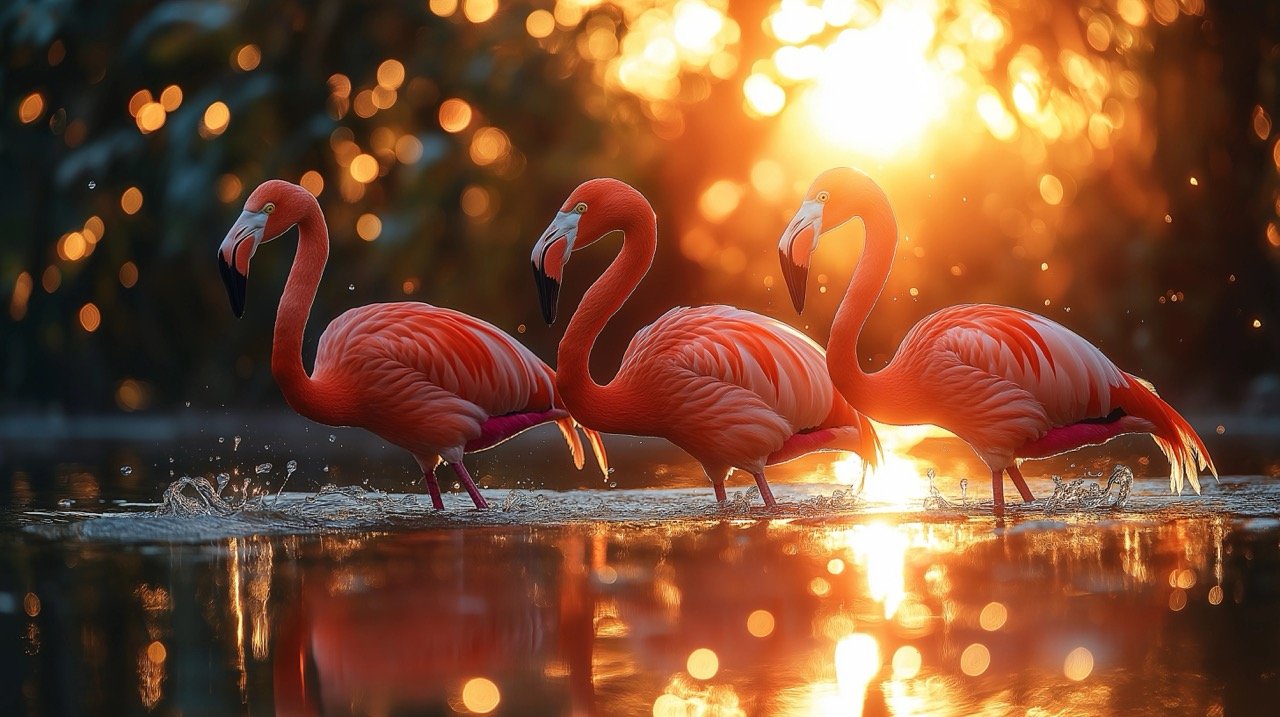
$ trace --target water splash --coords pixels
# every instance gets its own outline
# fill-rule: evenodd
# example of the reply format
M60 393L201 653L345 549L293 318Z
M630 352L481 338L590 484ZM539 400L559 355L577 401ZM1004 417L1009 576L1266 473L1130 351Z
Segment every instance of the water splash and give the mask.
M218 483L217 487L204 477L183 476L169 485L164 492L160 505L154 513L159 516L178 516L185 517L208 516L218 516L225 517L234 515L249 507L257 505L257 501L249 497L246 480L246 488L238 499L231 497L223 497L222 492L228 481L225 473L217 476Z
M255 467L255 474L260 475L264 475L268 473L272 470L273 466L270 462L260 464Z
M1086 474L1085 478L1064 482L1060 476L1053 476L1054 490L1050 496L1042 501L1044 508L1050 512L1062 510L1072 510L1121 509L1125 506L1131 491L1134 478L1132 471L1126 466L1117 463L1112 469L1104 488L1096 481L1101 478L1101 474ZM1115 493L1111 493L1113 486L1117 489Z
M119 470L121 475L125 476L129 476L133 471L132 467L128 465L123 465L125 466L121 466Z

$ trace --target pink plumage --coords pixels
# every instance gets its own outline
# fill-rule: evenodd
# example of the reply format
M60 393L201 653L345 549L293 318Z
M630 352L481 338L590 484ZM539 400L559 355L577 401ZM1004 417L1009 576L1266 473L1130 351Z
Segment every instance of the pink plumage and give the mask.
M664 437L697 458L722 501L725 497L724 480L735 467L753 474L767 505L775 503L763 472L766 466L820 450L849 450L859 453L869 466L876 463L880 449L870 422L849 407L832 386L821 347L796 330L776 320L728 306L678 307L634 335L615 378L603 387L593 382L588 367L590 350L604 325L645 275L656 250L656 226L652 209L637 191L618 180L593 180L577 188L533 250L533 262L547 320L553 321L560 277L571 254L613 230L623 230L623 249L604 275L590 287L570 322L558 352L557 384L568 407L582 423L600 431Z
M1026 501L1032 497L1016 465L1020 459L1045 457L1131 433L1150 433L1171 463L1170 489L1180 493L1185 479L1199 493L1198 468L1217 473L1204 445L1189 424L1143 380L1122 371L1095 346L1058 323L1027 311L994 305L962 305L945 308L921 320L908 333L887 367L869 375L858 366L856 347L859 333L889 275L897 239L896 224L887 198L869 177L855 170L842 168L823 173L814 183L779 243L782 269L798 311L803 309L806 276L811 256L822 233L859 216L866 226L866 247L833 324L828 349L828 367L836 387L851 404L880 422L902 425L929 423L945 428L968 442L992 471L996 513L1003 512L1002 472L1008 472Z
M583 467L585 455L575 424L557 393L553 371L517 341L491 324L462 313L417 302L374 304L351 309L332 321L321 336L313 373L309 377L301 363L302 336L328 253L327 230L316 199L300 187L276 179L263 184L247 199L244 213L227 235L218 256L236 315L242 311L249 261L259 245L280 235L296 224L299 228L298 251L279 306L273 346L272 370L287 401L298 413L325 424L362 427L411 452L422 468L435 508L444 507L434 472L441 462L450 464L478 508L487 505L462 463L464 453L486 449L543 422L555 421L569 445L576 467ZM602 471L607 474L607 463L600 440L588 432Z

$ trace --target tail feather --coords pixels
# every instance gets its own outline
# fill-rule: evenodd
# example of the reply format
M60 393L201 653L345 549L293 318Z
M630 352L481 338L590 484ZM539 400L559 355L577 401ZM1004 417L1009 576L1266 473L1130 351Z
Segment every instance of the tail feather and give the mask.
M585 427L581 427L591 446L599 467L603 476L608 477L610 469L604 445L601 435L596 431Z
M566 441L571 452L575 467L579 470L583 468L585 461L585 454L583 445L576 429L577 425L575 421L570 417L566 417L561 419L556 420L556 424Z
M1127 413L1146 419L1155 425L1157 430L1151 435L1171 464L1170 488L1173 493L1180 494L1185 481L1189 483L1198 495L1201 491L1198 472L1208 470L1217 480L1218 472L1203 442L1187 421L1174 409L1157 395L1150 383L1130 375L1131 381L1122 404Z

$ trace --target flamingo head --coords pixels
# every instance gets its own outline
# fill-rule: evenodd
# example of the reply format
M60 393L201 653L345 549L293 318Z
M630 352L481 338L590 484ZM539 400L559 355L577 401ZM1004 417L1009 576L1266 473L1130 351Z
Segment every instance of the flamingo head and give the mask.
M858 193L849 191L851 185L870 180L860 171L848 168L834 168L823 173L811 184L800 207L783 233L779 243L779 251L782 273L786 281L793 304L798 313L802 312L805 304L807 276L813 253L822 234L847 222L859 212L851 200Z
M233 311L239 319L243 314L250 261L260 245L280 236L300 221L308 203L315 203L314 197L302 187L280 180L270 180L260 185L246 200L243 212L228 232L218 251L219 268L226 287Z
M628 210L634 207L637 199L647 208L649 204L637 190L616 179L600 178L584 182L571 193L535 245L531 257L534 276L538 288L543 318L550 326L557 316L558 297L565 266L572 252L585 248L622 226Z

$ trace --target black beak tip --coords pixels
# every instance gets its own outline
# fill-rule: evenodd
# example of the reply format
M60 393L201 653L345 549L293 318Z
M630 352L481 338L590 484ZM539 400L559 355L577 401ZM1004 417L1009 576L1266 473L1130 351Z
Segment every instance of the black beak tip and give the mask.
M548 276L538 267L534 264L533 269L535 282L538 288L541 313L547 326L551 326L555 321L557 313L558 297L560 286L558 282Z
M786 253L780 250L780 262L782 270L793 306L798 314L802 314L804 309L806 296L807 268L795 264Z
M218 258L220 271L226 287L230 304L233 312L237 319L242 318L244 312L247 283L247 278L226 262L220 252Z

